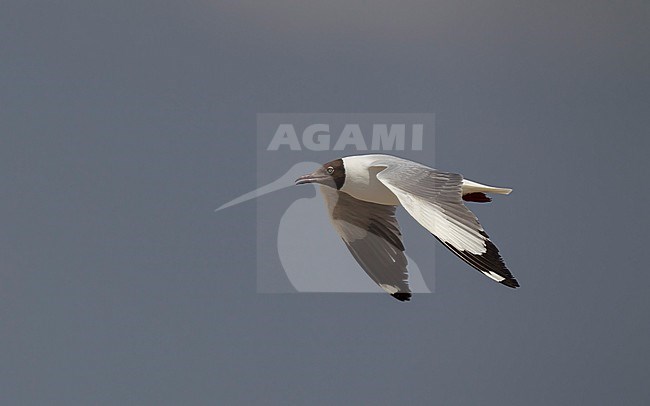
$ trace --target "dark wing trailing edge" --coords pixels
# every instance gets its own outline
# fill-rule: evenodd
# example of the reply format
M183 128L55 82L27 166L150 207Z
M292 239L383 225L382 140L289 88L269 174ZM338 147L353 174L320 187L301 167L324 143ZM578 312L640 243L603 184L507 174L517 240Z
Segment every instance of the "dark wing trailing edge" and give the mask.
M408 283L407 260L404 254L404 248L398 223L395 217L396 206L381 205L356 199L346 193L327 187L321 187L321 191L325 199L331 222L353 256L367 274L384 290L400 301L408 301L411 297L411 293Z

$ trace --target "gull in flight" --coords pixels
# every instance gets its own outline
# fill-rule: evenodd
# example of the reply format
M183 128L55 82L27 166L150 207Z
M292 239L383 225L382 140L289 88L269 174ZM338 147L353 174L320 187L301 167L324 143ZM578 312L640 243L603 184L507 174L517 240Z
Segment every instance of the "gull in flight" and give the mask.
M328 162L312 173L300 177L294 182L298 185L310 183L319 184L328 210L330 221L355 259L375 283L399 301L408 301L412 297L408 282L407 262L400 230L395 214L397 206L401 206L421 225L430 232L445 246L460 258L489 278L511 288L518 288L519 284L505 264L497 248L491 241L476 217L462 202L488 202L492 200L485 193L510 194L511 189L488 186L465 179L459 174L443 172L412 161L388 155L373 154L345 157Z

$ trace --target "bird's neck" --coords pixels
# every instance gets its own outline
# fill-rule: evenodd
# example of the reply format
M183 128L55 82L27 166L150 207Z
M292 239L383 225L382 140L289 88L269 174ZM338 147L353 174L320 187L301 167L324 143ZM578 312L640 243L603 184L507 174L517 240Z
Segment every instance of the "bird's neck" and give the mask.
M356 165L360 162L353 162L353 164L345 164L346 172L345 182L340 191L347 193L357 199L370 202L387 205L392 205L396 206L400 204L397 198L381 181L377 179L376 174L382 170L382 167L369 167L366 165Z

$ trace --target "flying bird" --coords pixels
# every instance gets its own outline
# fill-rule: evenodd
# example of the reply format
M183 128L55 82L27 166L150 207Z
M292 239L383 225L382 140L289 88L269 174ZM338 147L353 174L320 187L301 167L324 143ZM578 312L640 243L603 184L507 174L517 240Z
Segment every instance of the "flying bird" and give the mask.
M389 155L374 154L343 157L326 163L312 173L299 177L294 183L298 185L311 183L319 184L328 210L330 221L355 259L373 281L385 291L400 301L408 301L412 297L408 282L407 263L401 233L395 214L397 206L401 206L421 225L430 232L445 246L460 258L489 278L511 288L518 288L519 284L505 264L497 248L491 241L473 213L462 202L491 202L486 193L509 194L513 189L488 186L465 179L460 174L443 172L412 161Z

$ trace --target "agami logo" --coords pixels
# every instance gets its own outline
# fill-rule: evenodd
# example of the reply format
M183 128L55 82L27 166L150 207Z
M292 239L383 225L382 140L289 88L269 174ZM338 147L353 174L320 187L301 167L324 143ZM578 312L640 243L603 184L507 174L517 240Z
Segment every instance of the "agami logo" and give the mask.
M367 143L360 124L345 124L339 134L333 146L331 145L332 137L329 124L319 123L305 126L300 138L293 123L283 123L278 126L272 139L267 148L268 151L276 151L283 147L296 151L302 150L300 140L305 148L312 151L342 151L349 147L353 147L357 151L368 151L369 149L379 151L404 151L406 143L407 124L398 124L376 123L372 124L370 144ZM424 124L419 123L409 125L409 133L411 141L410 150L422 151Z

